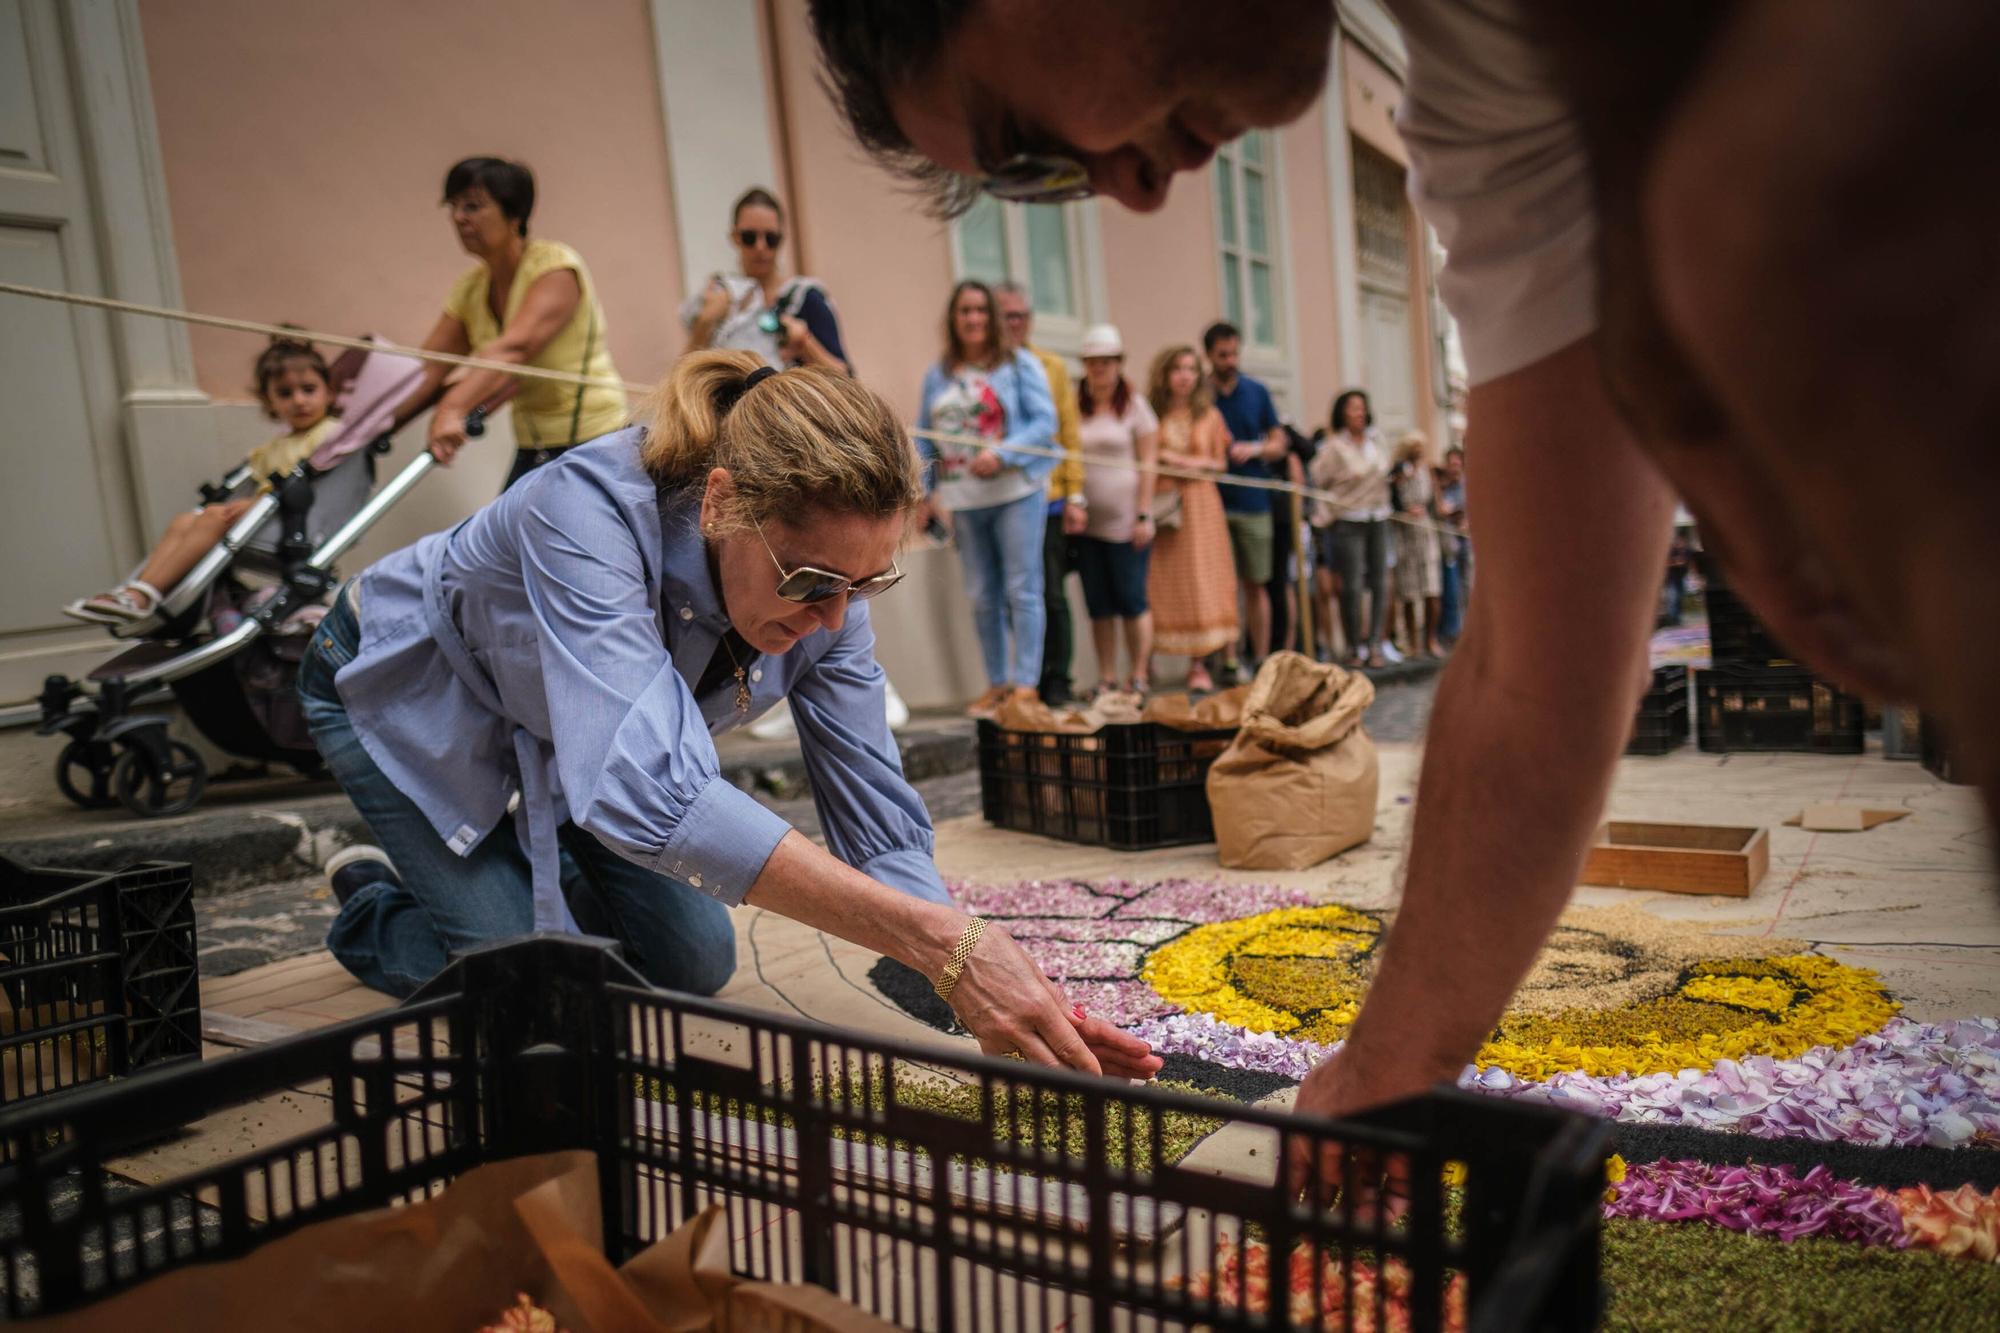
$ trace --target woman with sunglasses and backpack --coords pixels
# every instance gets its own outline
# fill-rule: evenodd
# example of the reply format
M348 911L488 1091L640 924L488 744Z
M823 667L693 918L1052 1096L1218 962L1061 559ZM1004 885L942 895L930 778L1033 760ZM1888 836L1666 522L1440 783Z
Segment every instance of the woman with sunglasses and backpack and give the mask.
M712 275L708 283L682 305L681 319L689 331L688 350L736 349L754 352L775 369L807 365L851 374L832 301L818 280L802 276L781 280L777 255L784 242L785 212L773 194L758 186L742 194L733 206L730 239L738 251L740 273Z
M901 579L896 557L922 493L914 449L888 404L848 376L813 369L776 373L744 351L685 356L661 387L651 421L573 450L461 524L382 560L343 588L300 668L300 693L319 750L382 846L349 849L327 866L340 911L328 935L332 954L369 986L403 996L437 973L452 951L545 928L613 936L652 984L703 994L721 989L735 968L729 907L748 902L893 957L928 977L986 1049L1089 1070L1145 1077L1158 1067L1143 1044L1096 1020L1081 1020L1011 937L954 907L934 866L932 827L883 721L882 676L865 602ZM722 775L713 739L782 697L791 699L828 849L818 847Z

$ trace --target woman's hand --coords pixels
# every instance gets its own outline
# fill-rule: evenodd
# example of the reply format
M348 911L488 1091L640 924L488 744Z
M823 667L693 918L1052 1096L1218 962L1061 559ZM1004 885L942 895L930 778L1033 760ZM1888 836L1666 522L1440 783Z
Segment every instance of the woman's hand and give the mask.
M434 411L430 420L427 437L427 447L440 465L450 466L457 452L467 441L465 413L441 403Z
M811 336L808 327L802 319L790 315L780 317L780 353L788 359L802 362L807 359Z
M989 922L952 991L951 1007L987 1055L1019 1054L1036 1063L1125 1078L1150 1078L1163 1064L1144 1042L1074 1008L1012 937L999 925Z
M968 470L973 476L980 479L989 479L997 475L1002 469L1004 465L1003 461L997 453L991 450L981 450L969 461Z
M1088 528L1088 510L1085 504L1070 502L1064 505L1062 515L1062 531L1065 536L1077 536L1085 534Z
M1148 516L1142 516L1135 520L1131 538L1132 544L1136 550L1146 550L1154 539L1156 532L1152 519Z
M730 296L727 288L719 276L714 276L704 290L697 317L703 323L711 326L719 322L727 313L730 303Z

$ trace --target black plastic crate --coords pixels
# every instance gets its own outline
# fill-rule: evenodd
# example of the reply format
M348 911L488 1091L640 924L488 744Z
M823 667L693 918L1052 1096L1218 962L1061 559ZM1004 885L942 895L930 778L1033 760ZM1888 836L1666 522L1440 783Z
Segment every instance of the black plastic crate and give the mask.
M0 856L0 1066L0 1102L14 1103L155 1066L201 1057L201 1025L191 873L187 864L141 863L116 872L39 869Z
M1634 727L1624 752L1629 755L1662 755L1686 744L1689 734L1688 668L1683 664L1675 663L1654 667L1651 685L1641 701Z
M1918 753L1923 767L1934 776L1949 784L1969 784L1971 780L1947 733L1937 718L1921 713L1918 720Z
M986 719L977 724L983 814L990 823L1006 828L1122 850L1138 850L1210 842L1215 836L1206 791L1207 769L1235 735L1235 728L1181 730L1150 722L1108 724L1088 735L1010 731Z
M1598 1247L1608 1124L1571 1113L1444 1089L1358 1121L1329 1121L983 1057L964 1048L854 1035L805 1021L647 988L602 941L546 936L471 952L405 1006L201 1065L0 1112L0 1136L18 1159L0 1178L0 1304L12 1316L73 1308L190 1262L228 1259L315 1221L432 1195L475 1164L577 1147L597 1151L608 1257L621 1262L712 1203L723 1203L737 1272L761 1280L816 1283L896 1324L933 1329L1271 1327L1203 1290L1227 1239L1260 1238L1276 1259L1305 1247L1336 1266L1333 1290L1354 1265L1393 1265L1406 1280L1410 1328L1438 1329L1447 1300L1463 1299L1473 1328L1589 1329L1599 1316ZM142 1136L307 1084L326 1079L327 1097L293 1094L302 1129L286 1142L150 1187L114 1193L94 1187L104 1164ZM1335 1146L1350 1188L1371 1156L1408 1171L1408 1210L1353 1208L1313 1180L1303 1205L1277 1186L1276 1173L1295 1153L1315 1170ZM1179 1166L1162 1149L1169 1114L1197 1114L1231 1126L1255 1180ZM1325 1313L1319 1327L1388 1326L1378 1308ZM962 1105L942 1110L922 1089L957 1088ZM1463 1186L1445 1185L1446 1163L1463 1163Z
M1697 554L1697 563L1704 581L1704 602L1709 628L1712 661L1718 665L1794 665L1791 654L1775 640L1762 622L1734 590L1725 571L1711 554L1704 551Z
M1712 659L1716 664L1768 665L1790 665L1793 661L1790 653L1783 647L1735 592L1725 585L1710 584L1705 593Z
M1839 690L1802 667L1722 665L1695 672L1696 719L1699 748L1713 752L1767 751L1856 754L1864 751L1864 701Z

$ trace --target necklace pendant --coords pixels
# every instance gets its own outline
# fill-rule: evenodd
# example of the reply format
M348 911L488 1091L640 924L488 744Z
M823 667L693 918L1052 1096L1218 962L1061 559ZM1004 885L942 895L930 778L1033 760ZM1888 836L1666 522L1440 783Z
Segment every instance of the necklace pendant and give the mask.
M736 672L737 691L734 702L735 709L739 715L747 715L750 710L752 700L751 694L745 681L745 673L739 668Z

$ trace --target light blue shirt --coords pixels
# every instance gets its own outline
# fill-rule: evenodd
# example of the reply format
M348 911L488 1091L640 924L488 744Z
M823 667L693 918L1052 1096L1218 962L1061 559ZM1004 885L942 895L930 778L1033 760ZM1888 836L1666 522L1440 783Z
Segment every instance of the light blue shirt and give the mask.
M518 792L515 825L532 864L537 929L575 930L558 882L558 826L571 821L629 860L735 905L741 902L790 825L722 776L713 737L789 697L822 828L835 856L876 879L917 897L949 902L936 869L929 813L905 778L885 719L884 688L866 603L850 602L841 631L814 631L783 655L745 660L752 703L748 717L736 711L734 678L698 700L693 692L728 626L698 528L698 495L662 499L638 459L643 430L629 428L575 449L531 474L463 523L383 559L360 576L361 650L336 676L337 690L368 753L458 855L466 855L498 824Z

